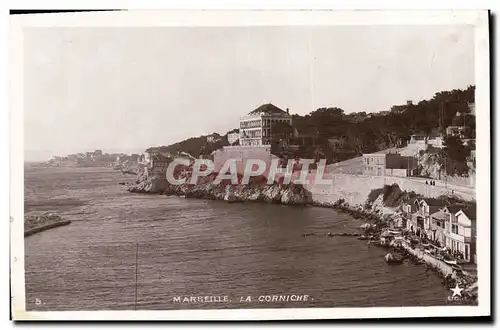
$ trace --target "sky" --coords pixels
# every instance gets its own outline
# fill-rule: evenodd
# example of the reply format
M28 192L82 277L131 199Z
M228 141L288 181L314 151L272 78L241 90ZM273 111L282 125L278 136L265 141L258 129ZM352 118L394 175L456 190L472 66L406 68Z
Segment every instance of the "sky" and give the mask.
M322 107L341 107L346 113L363 111L372 112L388 110L393 105L430 98L438 91L465 88L474 83L474 31L472 26L434 26L204 27L125 27L27 28L24 32L24 109L25 161L44 160L57 155L101 149L107 152L139 152L151 146L167 145L189 138L216 132L223 134L238 126L239 117L266 103L303 115Z

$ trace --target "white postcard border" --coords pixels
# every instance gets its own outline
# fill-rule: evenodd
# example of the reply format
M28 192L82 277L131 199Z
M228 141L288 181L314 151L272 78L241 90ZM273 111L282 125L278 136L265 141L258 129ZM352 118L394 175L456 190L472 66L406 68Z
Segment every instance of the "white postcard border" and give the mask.
M490 126L489 43L488 12L468 10L410 11L329 11L304 10L292 11L261 11L257 10L239 11L135 11L51 14L14 16L10 18L10 93L11 99L10 126L11 147L10 156L11 183L10 187L11 201L11 267L13 316L15 320L108 320L265 320L288 319L323 319L470 316L491 315L490 289L491 223L490 204ZM24 250L24 146L23 93L23 29L29 27L55 27L188 26L277 26L292 25L296 26L315 25L333 26L348 25L414 25L426 25L470 24L475 26L475 71L477 132L477 217L481 224L478 228L478 246L479 306L386 307L351 308L244 309L144 311L48 312L25 311Z

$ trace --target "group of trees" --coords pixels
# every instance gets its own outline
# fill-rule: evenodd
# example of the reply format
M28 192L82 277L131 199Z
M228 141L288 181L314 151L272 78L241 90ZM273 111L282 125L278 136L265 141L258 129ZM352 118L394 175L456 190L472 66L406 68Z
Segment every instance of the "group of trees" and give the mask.
M464 90L455 90L436 93L433 98L415 103L393 106L388 114L382 115L361 113L345 114L343 110L338 108L321 108L304 116L294 115L293 120L294 124L318 128L319 135L315 142L322 152L335 160L341 160L346 157L352 157L352 153L359 155L394 147L400 147L404 146L412 134L421 133L428 135L446 135L446 128L451 125L465 126L469 137L475 137L475 117L470 114L469 103L474 103L474 96L475 86L470 86ZM446 152L450 152L448 157L462 161L463 155L467 150L460 147L450 146ZM333 138L343 140L342 147L332 150L327 141Z
M447 136L444 141L445 146L442 150L442 168L444 168L446 173L452 175L462 175L468 173L469 169L467 165L467 160L471 153L471 150L475 150L475 143L471 142L464 144L460 138L456 136Z

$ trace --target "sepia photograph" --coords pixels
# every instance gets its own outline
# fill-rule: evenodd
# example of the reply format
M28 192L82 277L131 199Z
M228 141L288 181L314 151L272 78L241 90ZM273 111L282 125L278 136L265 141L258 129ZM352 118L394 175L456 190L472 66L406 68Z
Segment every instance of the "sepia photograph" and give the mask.
M11 16L11 279L13 319L255 319L368 318L436 316L490 316L490 135L488 11L431 11L136 11L28 14Z

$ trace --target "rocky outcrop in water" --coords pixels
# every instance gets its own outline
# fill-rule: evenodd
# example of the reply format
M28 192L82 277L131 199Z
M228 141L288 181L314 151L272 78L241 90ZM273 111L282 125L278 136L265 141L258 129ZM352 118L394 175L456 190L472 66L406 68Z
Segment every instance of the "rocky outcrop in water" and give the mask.
M136 183L136 185L132 186L127 189L130 192L138 193L157 194L163 194L169 185L166 179L157 177L151 177L147 178L142 176L138 176Z
M284 184L235 184L215 184L210 181L197 184L187 184L173 185L168 183L166 179L156 177L152 177L145 180L132 187L128 188L128 191L136 193L164 194L168 195L183 196L187 198L195 198L217 200L222 200L230 202L261 202L291 205L307 205L312 203L312 199L311 195L303 186L294 184L282 185Z
M42 214L35 216L25 216L24 221L24 237L29 236L39 232L47 230L53 228L70 224L72 222L64 219L57 215L47 214Z

